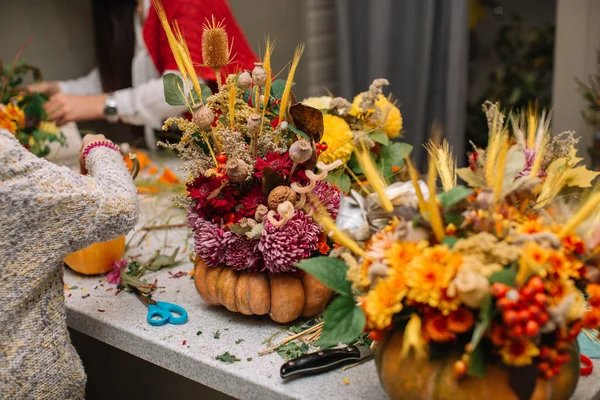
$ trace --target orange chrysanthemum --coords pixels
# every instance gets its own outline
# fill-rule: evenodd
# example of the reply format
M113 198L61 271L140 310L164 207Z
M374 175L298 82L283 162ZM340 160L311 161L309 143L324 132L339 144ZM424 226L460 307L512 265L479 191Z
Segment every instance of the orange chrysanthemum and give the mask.
M593 329L597 328L600 324L600 309L594 308L592 308L592 309L586 312L583 317L582 322L583 327L589 329Z
M528 219L522 222L517 228L517 232L521 234L529 234L541 232L544 228L543 221L539 218L534 219Z
M330 247L327 243L327 237L323 234L321 234L319 238L319 242L317 244L317 250L322 254L327 255L329 252L331 248Z
M12 120L2 115L0 115L0 128L8 131L14 134L17 130L17 124Z
M399 273L403 272L405 267L413 260L413 258L420 254L420 250L417 244L410 242L394 242L391 247L385 253L385 258L389 266L395 271Z
M458 333L463 333L469 331L473 325L474 321L473 314L468 310L464 308L460 308L455 311L450 313L448 317L448 326L451 331Z
M25 115L22 109L15 105L10 103L4 108L3 112L4 116L10 120L14 121L17 126L17 130L23 128L25 124Z
M407 291L404 281L401 274L395 274L384 279L379 280L373 289L369 291L367 295L363 298L363 309L367 318L367 327L370 329L377 329L381 330L385 329L391 324L393 315L401 311L403 306L402 303Z
M581 279L581 272L584 266L582 262L572 257L567 257L563 251L552 251L547 258L547 263L549 267L549 272L557 276L561 279L565 280L573 278L576 279Z
M515 339L513 340L508 340L500 350L501 355L505 364L512 366L517 366L517 367L529 365L533 362L533 358L539 355L540 351L530 340L524 339Z
M600 307L600 285L598 284L590 284L586 286L586 291L589 296L590 296L588 300L589 304L593 307Z
M405 277L407 286L409 287L408 298L416 302L426 304L441 311L444 315L448 315L450 311L456 310L461 302L457 297L449 297L446 292L451 281L462 263L462 256L451 252L447 246L443 245L438 245L424 250L422 255L415 257L411 263L411 267L405 270Z
M439 313L435 312L436 313L429 313L424 317L423 322L424 336L429 340L437 342L445 342L453 340L457 337L455 335L450 329L449 318L446 317Z

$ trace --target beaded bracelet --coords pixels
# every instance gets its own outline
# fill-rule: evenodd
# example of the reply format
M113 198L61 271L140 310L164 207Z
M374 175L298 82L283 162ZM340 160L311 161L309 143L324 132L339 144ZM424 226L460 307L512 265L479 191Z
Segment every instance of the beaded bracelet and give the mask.
M95 148L100 147L106 147L114 150L120 153L120 147L111 142L98 141L90 144L84 149L82 157L85 164L85 161L90 151Z

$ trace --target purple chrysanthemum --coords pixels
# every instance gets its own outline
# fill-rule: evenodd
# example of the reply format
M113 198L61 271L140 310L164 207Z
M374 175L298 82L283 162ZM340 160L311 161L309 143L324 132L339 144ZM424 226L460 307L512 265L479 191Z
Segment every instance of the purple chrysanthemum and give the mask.
M193 225L195 250L196 254L206 262L208 266L215 267L224 261L225 258L226 246L225 242L231 234L231 232L224 232L219 225L210 222L198 217Z
M198 213L194 204L192 204L188 209L187 217L190 227L194 230L196 229L196 225L198 221L202 221L203 220Z
M258 244L258 241L249 239L244 236L236 234L232 234L224 241L226 245L225 264L229 267L236 271L246 270L257 271L260 269L262 258L260 253L257 248Z
M314 194L318 197L320 201L330 215L335 219L338 213L340 201L340 193L338 189L333 185L327 182L318 181L315 186L313 190Z
M301 211L297 210L292 218L280 227L276 227L267 221L257 248L262 252L264 260L264 265L263 269L273 273L287 273L296 271L294 264L301 260L309 257L312 251L316 249L321 230L312 220Z

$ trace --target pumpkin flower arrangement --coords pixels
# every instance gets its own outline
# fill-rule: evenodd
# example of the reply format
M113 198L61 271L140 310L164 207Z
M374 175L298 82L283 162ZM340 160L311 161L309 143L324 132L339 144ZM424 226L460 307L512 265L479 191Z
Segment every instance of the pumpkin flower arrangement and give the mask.
M165 123L165 130L175 123L183 135L178 143L162 145L178 151L188 172L186 202L195 245L195 282L198 292L209 304L222 305L231 311L257 315L269 314L274 321L285 323L300 317L314 316L323 310L332 291L294 266L298 261L318 255L327 255L333 243L313 218L317 208L322 206L332 217L336 216L340 200L340 191L325 179L330 171L343 163L335 160L317 161L321 150L317 145L323 134L323 116L320 110L295 102L291 88L295 72L303 51L303 45L297 48L286 80L273 80L270 59L274 45L267 39L264 59L256 64L253 70L228 75L219 85L219 93L213 94L199 83L186 45L176 23L169 24L159 2L154 2L156 9L166 31L183 79L174 73L164 76L165 97L170 104L187 104L192 115L191 121L180 118L169 118ZM203 62L214 70L217 78L230 59L227 33L223 25L214 21L206 24L202 38Z
M580 168L565 151L549 165L564 156L561 169L540 168L539 154L552 155L551 140L544 139L545 147L538 147L531 172L523 173L527 166L518 123L506 125L498 108L489 111L489 148L479 152L474 174L481 170L480 183L472 190L456 184L456 172L451 168L454 158L447 146L429 142L430 160L427 178L428 196L424 196L418 181L418 173L407 158L416 200L413 216L406 218L391 215L386 226L376 231L363 243L355 242L341 232L331 220L330 232L343 246L330 256L303 261L298 265L341 294L325 312L325 323L322 338L330 344L347 341L367 330L380 347L393 346L397 354L376 356L382 380L388 392L399 389L398 376L386 369L407 367L412 362L433 362L443 354L450 358L457 389L461 379L467 375L481 377L495 365L503 365L514 374L529 375L535 387L536 374L542 379L551 379L559 375L566 364L580 361L573 351L573 343L583 328L596 328L600 323L600 286L588 280L588 269L598 267L600 261L599 218L600 193L592 193L576 208L556 197L560 190L550 190L547 198L540 199L547 184L558 185L539 178L539 170L580 178ZM427 392L427 379L402 379L405 385L412 386L418 398ZM385 191L377 192L381 205L386 204ZM524 177L533 177L527 186L518 183ZM408 361L386 363L387 356ZM436 193L438 176L444 191ZM537 131L547 129L546 124L540 124Z
M324 133L317 148L322 150L318 160L327 163L340 160L345 164L328 175L327 180L335 184L347 194L350 190L353 181L359 187L363 186L365 175L352 151L357 147L365 145L369 152L370 156L374 158L378 169L387 181L392 181L394 176L404 164L404 155L409 154L413 148L409 144L391 141L401 136L403 124L402 115L395 102L383 94L383 87L390 84L386 79L375 79L367 91L360 93L353 99L352 103L341 97L331 97L327 96L306 98L302 103L321 110L324 114Z

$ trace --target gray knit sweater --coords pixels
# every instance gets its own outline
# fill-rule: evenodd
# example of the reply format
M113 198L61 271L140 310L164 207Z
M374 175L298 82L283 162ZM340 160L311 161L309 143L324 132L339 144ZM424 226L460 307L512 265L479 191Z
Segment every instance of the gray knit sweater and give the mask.
M89 176L79 175L35 156L22 147L10 132L0 130L0 399L80 399L84 397L86 377L82 364L70 341L66 323L63 286L63 258L68 254L96 242L105 241L129 231L135 224L139 213L135 187L119 153L106 147L98 147L91 150L86 161Z

